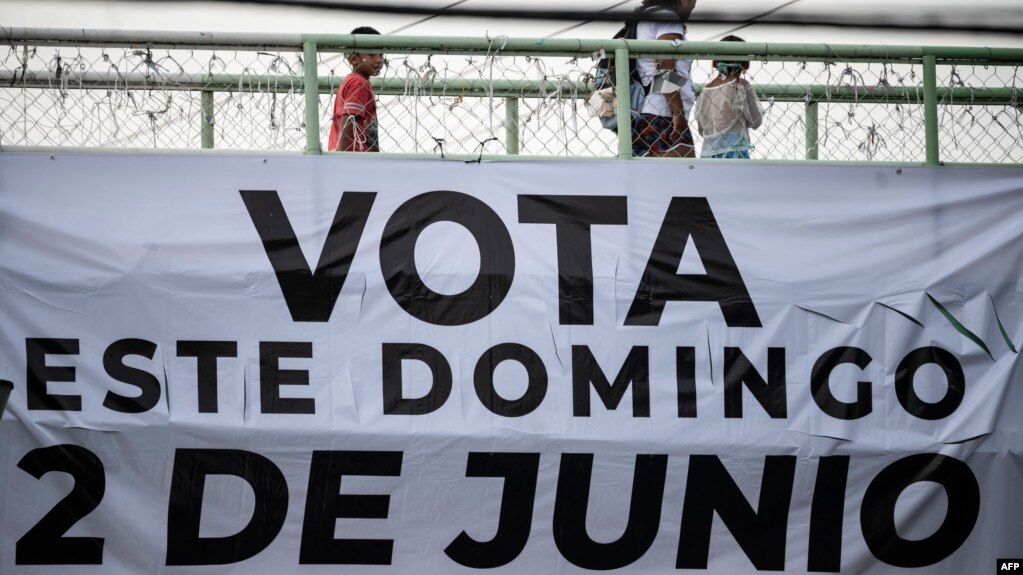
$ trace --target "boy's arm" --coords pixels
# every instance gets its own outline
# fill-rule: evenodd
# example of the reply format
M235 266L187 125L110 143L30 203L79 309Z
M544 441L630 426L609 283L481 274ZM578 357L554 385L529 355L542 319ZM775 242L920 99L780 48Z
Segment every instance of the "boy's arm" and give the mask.
M656 59L656 66L658 70L674 71L676 68L677 60L672 58ZM657 37L657 41L669 41L682 40L683 36L677 33L666 33ZM679 109L681 109L681 99L678 98ZM673 112L677 109L672 107ZM671 99L669 95L669 103Z
M671 109L673 118L673 140L678 140L688 128L688 122L684 110L683 100L679 91L675 91L665 95Z
M353 151L355 142L355 127L357 120L356 116L347 114L342 116L341 127L338 142L338 149L334 151Z
M657 68L661 70L675 70L677 60L672 58L657 59L656 62ZM674 32L668 32L659 35L655 38L659 41L681 41L685 39L682 34Z

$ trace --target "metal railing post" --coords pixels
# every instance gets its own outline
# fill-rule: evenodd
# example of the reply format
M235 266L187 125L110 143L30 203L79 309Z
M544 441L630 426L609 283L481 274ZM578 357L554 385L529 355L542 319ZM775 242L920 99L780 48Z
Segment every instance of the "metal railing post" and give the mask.
M213 92L209 90L203 90L201 94L201 147L204 149L210 149L214 148L214 103Z
M936 74L936 55L924 55L923 60L924 117L925 139L925 156L927 165L935 166L940 164L940 152L939 143Z
M519 129L519 98L505 98L506 122L506 150L508 155L518 155L520 150Z
M617 103L616 115L618 122L618 158L623 159L628 159L632 157L632 131L630 93L629 52L628 48L617 48L615 52L615 92Z
M819 160L819 152L818 148L819 144L819 106L817 101L809 101L806 103L805 118L805 134L806 160Z
M319 102L319 90L317 70L317 42L303 42L304 91L305 101L305 113L306 147L304 151L305 155L318 155L322 153L320 145Z

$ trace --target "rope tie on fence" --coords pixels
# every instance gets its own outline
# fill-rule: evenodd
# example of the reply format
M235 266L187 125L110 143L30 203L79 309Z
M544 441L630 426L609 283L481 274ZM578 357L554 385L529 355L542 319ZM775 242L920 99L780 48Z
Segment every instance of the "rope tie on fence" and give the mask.
M58 86L56 89L60 95L62 100L66 98L67 94L63 86L63 67L61 53L58 50L51 59L47 67L48 70L56 81ZM52 81L48 79L51 89L53 89Z
M172 63L178 68L178 74L183 75L185 74L185 70L183 66L174 58L172 54L168 51L166 56L154 62L157 67L161 69L166 70L162 63L169 60ZM170 81L165 79L163 81Z
M238 86L238 92L239 100L237 106L238 110L243 110L242 97L245 93L244 85L247 73L254 73L253 69L247 66L246 66L239 75ZM249 90L250 96L252 91L252 80L249 78Z
M494 133L493 122L494 99L493 96L493 75L495 63L499 54L507 45L508 37L504 35L499 35L492 38L487 33L486 37L489 42L487 53L483 64L489 69L489 75L486 85L486 90L488 101L489 132L492 137ZM495 48L495 42L501 41L501 45Z
M160 76L162 68L152 58L152 54L151 49L147 48L145 51L139 50L135 50L132 54L143 59L130 71L133 72L143 65L143 68L145 77L148 81L150 74Z
M554 101L552 107L557 113L562 136L564 141L568 142L568 123L566 120L564 106L562 105L564 101L565 83L568 82L568 78L564 76L557 76L556 80L554 97ZM570 103L574 106L575 101L573 98ZM573 132L576 125L573 120Z
M864 88L864 82L862 74L855 70L852 66L847 64L840 76L837 83L837 87L851 88L853 95L853 102L848 113L850 120L855 117L856 109L859 104L859 96L860 90Z
M864 152L868 159L873 159L878 149L885 148L885 141L878 131L876 125L872 123L867 129L867 132L865 140L859 144L858 149L863 152Z
M1010 90L1010 106L1017 110L1018 113L1021 107L1018 100L1018 91L1017 82L1019 70L1018 65L1014 70L1012 87L1011 85Z
M206 69L210 75L218 73L214 66L219 66L221 72L225 71L227 66L223 59L220 58L215 51L211 55L210 59L208 60Z
M482 157L484 153L484 149L486 144L492 141L498 141L498 138L494 137L490 137L480 141L477 147L479 149L479 153L478 157L474 160L469 160L464 163L469 164L475 163L479 165L482 161Z
M818 148L826 148L829 142L830 132L828 128L829 124L832 99L832 86L831 81L832 77L831 68L835 63L830 61L821 62L821 72L816 75L815 79L820 83L819 79L822 73L826 73L826 77L823 83L825 110L823 116L823 121L824 125L823 134L818 144Z
M277 54L262 52L258 52L256 57L267 56L271 58L270 62L267 66L268 72L276 74L268 79L268 89L271 93L271 106L269 116L271 130L277 135L287 124L287 109L286 105L288 98L281 99L278 97L279 75L286 75L289 81L288 95L296 93L296 72L285 58ZM279 104L281 114L280 123L276 118L276 112Z
M25 75L28 68L29 57L27 44L23 46L24 57L18 56L18 48L9 37L8 39L8 47L9 51L7 57L6 55L1 65L6 66L8 59L12 56L18 64L11 77L9 86L15 86L18 82L18 71L21 70L21 77L20 81L24 82ZM34 48L33 53L34 56Z
M426 62L417 69L418 75L418 87L421 89L428 89L432 92L432 86L438 76L438 71L432 64L431 55L427 57Z
M1021 123L1021 113L1023 113L1023 106L1021 106L1018 100L1018 96L1017 79L1019 71L1019 67L1018 66L1014 68L1013 81L1010 93L1010 104L1015 113L1017 132L1017 142L1023 139L1023 123Z

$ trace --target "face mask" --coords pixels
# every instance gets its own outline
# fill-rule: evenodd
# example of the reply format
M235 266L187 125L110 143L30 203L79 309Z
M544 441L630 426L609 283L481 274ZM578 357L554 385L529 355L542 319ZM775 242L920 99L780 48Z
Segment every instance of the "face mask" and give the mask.
M730 75L734 74L738 72L742 69L742 64L733 62L719 62L716 67L718 72L723 75Z

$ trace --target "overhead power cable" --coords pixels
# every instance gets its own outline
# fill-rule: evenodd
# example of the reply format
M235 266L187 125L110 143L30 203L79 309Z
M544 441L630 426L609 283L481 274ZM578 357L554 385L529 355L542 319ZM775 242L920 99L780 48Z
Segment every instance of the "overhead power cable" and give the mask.
M914 31L934 31L956 33L1023 34L1023 18L1018 10L1003 10L995 12L972 7L955 12L922 11L891 13L871 13L852 16L817 12L777 13L759 18L755 23L759 26L780 26L819 27ZM632 15L632 10L585 11L562 9L481 8L465 7L434 7L417 4L366 3L343 0L216 0L239 4L314 8L365 13L499 19L622 22ZM699 9L686 21L691 24L743 25L759 15L754 11L716 11ZM209 2L209 0L179 0L183 2ZM978 14L984 17L983 21L976 19Z
M769 10L755 16L743 24L707 38L706 40L712 40L716 38L720 38L734 33L758 23L761 19L771 15L785 8L801 1L802 0L790 0Z
M437 13L424 17L395 29L390 31L389 34L397 34L397 33L408 29L417 25L438 17L442 15L444 10L450 9L464 3L469 0L458 0L441 8L440 8Z
M547 36L549 38L554 37L593 22L594 20L591 19L563 28L552 33ZM603 13L614 9L634 1L635 0L622 0L599 11Z

